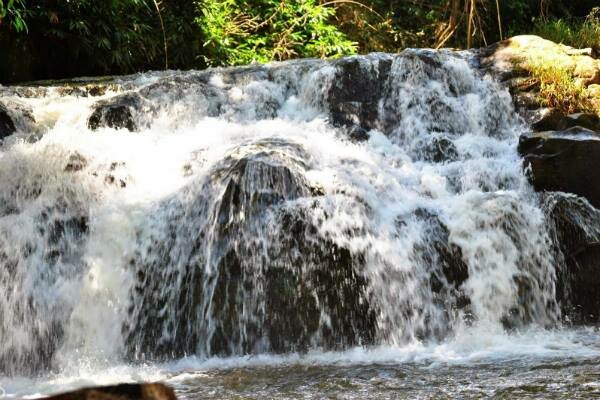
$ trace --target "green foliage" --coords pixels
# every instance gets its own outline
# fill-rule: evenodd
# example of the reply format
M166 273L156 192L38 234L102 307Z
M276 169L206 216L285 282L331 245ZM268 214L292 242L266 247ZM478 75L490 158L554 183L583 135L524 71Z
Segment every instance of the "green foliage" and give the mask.
M23 0L0 0L0 25L6 20L11 28L18 32L22 32L27 31L27 26L23 18L23 14L25 10Z
M599 5L597 0L410 0L155 0L0 0L0 54L6 55L4 63L0 63L0 82L34 79L59 78L79 75L118 74L150 69L173 68L200 68L210 65L235 65L303 57L330 57L375 51L396 52L408 47L449 47L482 46L512 35L532 33L576 47L598 46L600 41L599 18L585 17L593 7Z
M194 22L196 6L192 1L163 0L156 3L152 0L7 0L0 0L0 16L5 15L4 21L12 24L0 23L0 53L8 54L11 65L0 65L0 81L7 80L2 76L15 75L12 79L59 78L77 75L122 74L147 69L159 69L165 67L165 40L168 48L169 67L179 68L204 67L197 59L202 47L202 39ZM160 16L163 20L166 35L164 39ZM160 8L160 14L156 11L158 3ZM15 15L22 19L16 21Z
M352 42L331 22L335 14L335 8L319 4L316 0L281 1L275 0L205 0L198 5L201 14L196 20L205 40L205 53L204 58L209 65L238 65L253 62L267 62L271 60L282 60L298 57L331 57L356 53L356 44Z
M573 42L574 36L573 27L562 19L555 19L557 20L543 21L538 21L535 25L532 33L533 33L539 36L557 43L565 44L569 44Z
M551 41L571 46L577 48L600 47L600 11L589 15L583 22L579 21L569 21L562 19L554 19L546 21L539 21L534 25L533 33Z
M349 2L341 1L336 4L336 24L347 36L351 40L357 43L359 53L365 53L377 51L386 52L396 52L408 47L430 46L433 42L435 28L430 11L407 2L401 2L392 6L389 1L379 1L369 2Z
M155 33L153 8L144 0L116 0L101 2L95 0L59 1L55 7L49 7L42 2L36 2L29 6L27 13L30 24L37 34L45 36L46 40L66 42L71 49L69 56L86 60L95 60L102 72L108 72L114 68L121 70L132 70L154 59L160 52L160 42L143 40Z

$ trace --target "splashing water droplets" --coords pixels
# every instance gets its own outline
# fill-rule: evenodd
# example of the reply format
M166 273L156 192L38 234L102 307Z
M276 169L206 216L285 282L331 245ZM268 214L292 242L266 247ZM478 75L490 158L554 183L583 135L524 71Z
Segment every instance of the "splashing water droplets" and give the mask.
M192 354L201 357L300 352L317 349L343 350L362 345L404 346L413 343L437 343L483 331L502 336L505 329L555 325L559 316L554 293L555 277L550 238L537 200L522 172L516 152L516 138L524 129L514 111L509 94L470 66L470 54L410 50L397 55L376 54L333 61L306 60L262 66L183 73L158 73L121 78L98 98L48 88L41 97L25 97L15 89L9 95L32 108L37 122L36 132L20 131L0 149L0 286L5 294L0 301L0 371L6 374L25 374L51 369L62 370L74 360L167 360Z

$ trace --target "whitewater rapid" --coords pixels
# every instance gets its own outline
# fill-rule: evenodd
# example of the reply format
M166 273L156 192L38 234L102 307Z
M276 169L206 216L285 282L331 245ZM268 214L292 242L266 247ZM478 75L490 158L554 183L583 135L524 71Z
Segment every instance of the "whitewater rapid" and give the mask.
M516 357L600 358L595 330L563 330L556 295L556 272L559 261L538 196L527 181L516 148L519 135L529 130L515 112L508 92L475 68L471 53L407 51L399 55L374 54L334 62L309 60L237 69L139 74L114 80L101 96L89 96L57 86L27 96L24 89L0 88L1 99L30 108L35 121L4 140L0 149L0 291L0 384L10 396L36 395L85 385L130 380L167 380L176 385L181 376L218 369L288 365L463 364ZM90 129L89 118L97 105L130 93L141 96L131 115L135 130L106 126ZM332 99L344 98L344 62L350 63L368 78L381 83L380 94L361 105L351 99L334 105ZM361 141L348 134L357 128L367 134Z

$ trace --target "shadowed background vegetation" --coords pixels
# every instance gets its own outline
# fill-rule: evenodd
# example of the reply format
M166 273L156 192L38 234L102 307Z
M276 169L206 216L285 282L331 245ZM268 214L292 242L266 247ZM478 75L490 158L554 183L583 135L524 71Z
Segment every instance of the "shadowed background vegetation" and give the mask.
M395 52L407 47L451 47L462 48L483 46L516 34L533 33L557 42L578 47L600 47L600 26L597 0L203 0L196 1L159 0L0 0L0 83L6 83L90 75L121 74L153 69L185 69L224 65L235 65L303 57L329 57L377 51Z

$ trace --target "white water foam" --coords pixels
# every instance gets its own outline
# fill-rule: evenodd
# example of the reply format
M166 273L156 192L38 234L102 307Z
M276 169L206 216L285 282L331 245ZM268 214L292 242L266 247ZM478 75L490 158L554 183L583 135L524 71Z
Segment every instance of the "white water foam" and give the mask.
M515 142L524 128L513 111L509 95L496 84L477 75L462 55L431 53L434 67L411 52L395 57L378 55L360 60L367 66L391 61L390 74L378 107L381 130L371 130L367 142L349 141L345 128L332 126L328 113L328 92L335 83L336 66L322 61L276 64L232 78L229 71L212 71L207 85L217 92L213 97L191 90L175 97L165 88L153 102L158 108L135 117L142 127L136 132L106 127L91 132L86 123L96 101L112 99L122 91L109 91L100 98L65 95L54 89L39 98L10 97L32 108L37 122L36 132L21 132L5 141L0 153L0 286L5 294L0 300L0 364L13 377L0 380L10 396L36 395L84 385L143 380L178 380L184 374L216 368L271 366L287 364L436 363L473 363L480 360L521 356L550 357L598 357L598 349L580 341L574 332L541 330L559 321L554 288L556 266L542 210L521 169ZM317 297L318 327L310 333L308 354L270 355L274 340L265 333L253 338L253 326L268 321L263 261L273 239L285 234L276 212L290 209L308 210L307 221L316 228L309 241L325 241L363 259L357 271L368 282L363 301L375 304L375 337L371 346L333 352L323 349L327 332L335 325L336 310ZM216 215L227 184L213 179L220 163L261 156L277 168L282 162L302 185L322 191L317 200L303 192L285 197L280 206L269 205L264 217L233 240L236 247L256 239L256 259L242 260L253 280L253 289L235 296L244 311L227 345L232 357L215 358L212 341L223 323L213 316L216 299L206 296L185 318L193 352L178 361L128 365L128 334L140 343L173 343L180 339L172 325L182 322L177 295L187 289L184 272L194 256L204 260L205 288L218 293L218 263L222 261ZM136 297L139 272L131 260L153 266L174 280L157 281L159 291ZM209 236L189 259L190 238L178 236L167 249L171 223L193 233L206 228ZM124 80L125 93L186 74L148 74ZM469 275L455 286L442 270L448 262L464 265ZM435 161L423 152L436 139L449 144L452 154ZM155 337L137 325L149 306L156 310ZM255 175L256 181L244 183L263 194L270 176ZM205 195L209 204L197 221L196 202ZM42 379L17 377L42 370ZM243 345L255 339L250 357ZM31 144L28 136L42 132L41 138ZM240 211L240 222L252 214ZM361 343L351 333L349 344ZM435 291L432 276L441 281ZM508 335L506 326L518 331ZM529 289L523 294L520 281ZM150 275L154 269L140 269Z

